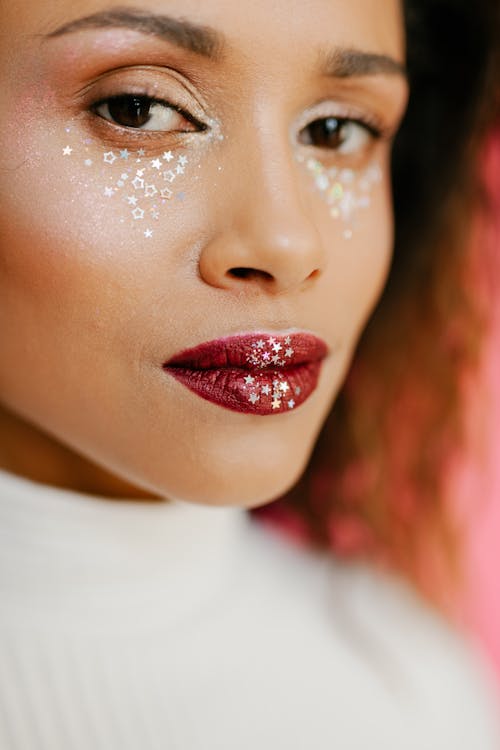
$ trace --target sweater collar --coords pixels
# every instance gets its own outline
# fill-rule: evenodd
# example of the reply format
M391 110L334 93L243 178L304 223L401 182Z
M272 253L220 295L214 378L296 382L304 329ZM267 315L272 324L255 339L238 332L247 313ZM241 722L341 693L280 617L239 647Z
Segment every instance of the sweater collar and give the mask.
M25 619L27 624L32 617L60 623L71 622L72 629L79 623L89 627L112 626L118 619L121 627L127 622L146 626L182 620L233 580L234 564L248 528L252 522L248 513L240 508L203 506L176 500L154 502L98 497L37 483L22 477L0 470L0 597L4 602L4 611Z

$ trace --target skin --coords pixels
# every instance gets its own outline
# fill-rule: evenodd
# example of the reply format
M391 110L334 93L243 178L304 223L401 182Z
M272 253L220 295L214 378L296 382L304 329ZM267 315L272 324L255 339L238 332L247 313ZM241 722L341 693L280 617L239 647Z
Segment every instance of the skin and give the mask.
M279 496L299 478L349 366L357 340L382 291L391 259L393 228L389 172L391 142L408 100L406 78L392 71L343 78L323 75L318 66L319 53L348 47L404 61L404 32L397 0L257 0L141 0L139 8L212 27L227 38L227 47L214 61L152 36L122 28L86 29L46 39L45 35L76 19L114 7L108 0L10 0L1 2L0 73L2 87L0 157L0 466L38 482L108 497L155 499L174 497L201 503L255 506ZM242 332L307 330L324 339L330 348L315 393L294 412L264 417L233 412L201 399L162 371L161 364L178 352L202 342ZM188 155L190 168L182 178L183 199L166 206L149 240L123 222L123 202L102 199L102 153L143 147L151 160L168 149ZM211 133L127 133L88 109L101 97L121 93L131 85L171 101L181 97L183 105L211 126ZM299 158L314 157L327 167L344 166L359 171L374 162L383 170L350 240L344 239L342 222L334 220ZM379 140L371 137L353 154L302 143L298 134L319 116L314 108L319 101L331 103L331 116L367 118L380 124L385 134ZM93 166L85 167L76 150L90 137ZM243 266L251 271L243 279L230 271ZM75 155L61 156L71 140Z

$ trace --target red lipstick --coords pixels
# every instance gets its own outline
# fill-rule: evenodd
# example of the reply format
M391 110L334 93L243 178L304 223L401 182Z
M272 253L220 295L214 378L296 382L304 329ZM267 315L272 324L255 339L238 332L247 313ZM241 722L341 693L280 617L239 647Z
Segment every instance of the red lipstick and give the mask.
M177 354L163 365L163 369L200 397L231 410L256 415L268 415L291 411L301 405L316 388L323 359L329 353L326 343L314 335L305 333L275 334L252 333L247 335L238 335L207 342Z

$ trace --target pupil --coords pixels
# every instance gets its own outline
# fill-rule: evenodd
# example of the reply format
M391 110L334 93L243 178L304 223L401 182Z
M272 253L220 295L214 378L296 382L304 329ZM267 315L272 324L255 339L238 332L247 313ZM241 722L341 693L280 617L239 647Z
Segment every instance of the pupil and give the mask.
M334 148L341 145L341 124L337 118L330 117L313 122L309 127L312 142L317 146Z
M129 96L118 96L109 100L108 105L109 112L114 121L123 126L137 128L146 124L150 118L151 100L145 97Z

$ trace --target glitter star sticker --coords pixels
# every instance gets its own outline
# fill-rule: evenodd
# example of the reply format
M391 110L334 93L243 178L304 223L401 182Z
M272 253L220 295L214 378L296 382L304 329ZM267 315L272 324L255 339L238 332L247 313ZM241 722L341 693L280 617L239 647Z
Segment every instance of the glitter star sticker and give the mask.
M144 210L139 207L137 207L132 211L132 215L134 219L134 220L143 219L144 217Z
M171 170L169 170L163 173L164 179L168 182L172 183L176 178L176 174Z
M269 385L266 385L262 387L262 394L267 396L270 395L271 391L271 389Z
M120 150L120 158L124 160L128 160L129 156L129 151L126 149L122 149L124 150Z
M109 151L109 152L104 153L103 158L105 163L111 164L115 163L114 162L117 158L113 151Z
M127 199L129 205L136 206L137 204L137 197L135 196L128 196Z
M146 229L144 232L144 236L147 238L149 238L153 237L153 231L150 229Z
M253 405L257 403L260 399L260 398L257 393L254 392L253 391L249 397L249 400Z
M178 159L178 163L183 166L184 166L188 163L188 159L184 155L180 155Z
M164 152L163 159L167 162L169 162L173 160L173 155L171 151Z
M67 156L71 154L73 150L69 145L63 148L63 155Z
M104 195L107 197L112 197L114 194L114 189L110 187L106 187L104 190Z
M140 190L144 188L144 181L143 179L139 177L135 177L133 181L132 182L133 187L137 190Z
M293 409L295 406L295 401L292 399L287 402L287 404L289 409Z
M147 184L145 188L145 197L149 197L153 196L158 192L154 184Z
M160 195L162 199L170 199L173 194L171 189L167 187L160 190Z
M253 376L249 375L247 376L246 376L244 380L246 385L251 385L255 382L255 378Z
M155 169L160 170L162 166L162 163L160 159L158 158L155 159L151 161L151 166Z
M275 398L272 403L272 406L273 410L276 410L280 408L281 406L281 400L276 398Z
M289 348L287 348L285 352L285 356L289 358L293 355L293 350L290 346Z
M289 391L289 386L287 382L282 382L279 387L282 392L287 393L288 389Z

